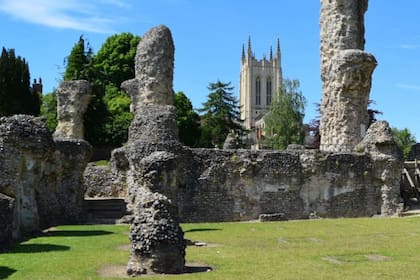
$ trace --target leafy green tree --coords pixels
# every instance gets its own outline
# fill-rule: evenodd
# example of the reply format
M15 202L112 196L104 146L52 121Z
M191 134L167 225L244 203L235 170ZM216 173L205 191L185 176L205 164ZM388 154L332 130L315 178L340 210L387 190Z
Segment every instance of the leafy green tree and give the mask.
M37 116L40 112L40 97L38 93L30 88L30 79L29 66L25 59L15 55L15 49L6 50L3 46L0 58L0 116L9 116L15 114L28 114Z
M64 75L64 80L76 80L83 79L91 81L92 77L92 67L93 51L88 42L87 43L81 34L78 42L75 44L66 60L66 69Z
M129 33L121 33L108 37L94 58L94 66L98 81L98 82L106 85L111 84L119 88L122 82L135 76L134 61L138 43L140 42L140 37Z
M131 101L127 93L120 88L122 82L129 79L134 78L135 72L134 60L138 43L140 42L140 37L129 33L121 33L107 38L107 39L93 59L93 69L94 93L91 102L85 115L86 139L94 145L107 146L120 146L127 141L129 126L133 117L130 111L130 105Z
M198 114L194 110L191 102L185 94L181 91L176 93L174 97L174 104L176 111L177 119L176 119L179 130L180 139L183 144L187 146L194 147L198 147L200 138L200 118Z
M122 33L108 37L96 55L94 55L92 50L89 45L82 36L79 38L67 60L66 70L64 76L64 80L86 79L92 83L92 97L84 118L85 130L85 138L95 146L120 146L127 140L128 132L128 128L132 119L132 115L129 110L130 104L130 98L120 87L122 82L134 77L134 59L136 51L140 38L129 33Z
M57 100L56 93L54 90L54 92L43 95L42 99L41 110L41 115L45 118L48 128L53 132L55 129L57 125Z
M306 106L306 101L299 88L299 80L289 80L285 79L279 91L279 95L271 103L269 111L264 118L265 122L265 130L267 145L275 149L285 149L290 144L303 144L305 135L303 123L305 104Z
M411 133L409 129L405 128L404 129L400 129L393 127L392 129L392 133L395 140L400 148L402 149L403 153L404 159L407 159L412 145L416 143L416 139L414 135Z
M216 83L210 83L208 87L209 91L208 99L198 111L203 114L201 117L201 121L202 133L200 139L200 147L222 147L227 135L231 130L238 134L242 134L244 130L241 124L238 101L233 95L231 82L227 83L224 83L218 80Z

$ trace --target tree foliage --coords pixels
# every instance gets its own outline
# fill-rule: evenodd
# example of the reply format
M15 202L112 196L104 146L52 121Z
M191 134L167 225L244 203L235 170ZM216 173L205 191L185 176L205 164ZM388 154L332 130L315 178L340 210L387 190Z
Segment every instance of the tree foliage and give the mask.
M92 50L81 35L67 60L66 70L64 76L64 80L86 79L92 83L92 98L84 117L85 131L85 138L95 146L120 146L127 140L128 132L128 128L132 119L132 115L129 110L130 106L130 98L120 87L122 82L129 79L134 78L134 60L137 46L141 38L130 33L123 33L109 36L95 56Z
M222 147L227 135L231 130L238 134L242 134L244 130L241 124L239 108L238 102L233 95L233 88L230 83L224 83L218 80L216 83L210 83L208 87L209 91L208 99L198 111L203 114L201 117L201 128L200 147Z
M56 93L54 90L54 92L43 95L42 99L41 108L41 115L45 118L48 128L53 132L55 129L57 125L57 100Z
M305 135L303 124L304 112L306 101L299 88L299 80L284 80L277 97L276 96L270 106L269 111L264 118L265 124L266 144L275 149L285 149L290 144L303 144Z
M176 93L174 97L174 104L176 112L177 118L176 120L179 131L180 140L184 145L192 147L198 147L200 138L200 118L198 114L194 110L191 102L185 94L181 91Z
M29 66L26 60L20 56L16 56L14 48L7 50L3 46L0 58L0 116L9 116L15 114L27 114L37 116L40 112L40 97L38 93L30 88L30 77Z
M99 82L105 85L112 84L119 88L122 82L135 76L134 62L137 46L141 38L130 33L121 33L108 37L96 55L94 61L94 66L98 82Z
M92 71L93 51L88 42L87 43L81 34L78 42L74 46L71 51L70 55L66 58L67 62L66 69L64 75L64 80L77 80L81 79L90 80L92 77Z
M410 130L406 128L402 129L400 129L393 127L392 132L394 139L403 152L404 159L407 159L412 145L416 143L416 139L414 135L410 132Z

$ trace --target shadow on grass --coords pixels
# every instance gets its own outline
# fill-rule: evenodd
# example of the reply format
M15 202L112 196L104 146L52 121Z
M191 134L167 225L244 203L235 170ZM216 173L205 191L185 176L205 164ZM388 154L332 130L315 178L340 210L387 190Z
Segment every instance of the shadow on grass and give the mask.
M0 279L6 279L11 275L17 271L17 270L7 267L3 266L0 266Z
M211 270L213 269L209 266L197 266L194 265L190 266L186 266L185 269L185 273L189 274L192 273L200 273L213 271Z
M81 230L53 230L45 232L44 236L48 236L67 237L81 237L96 236L113 234L113 232L106 231L100 230L94 230L88 231L90 230L85 231Z
M8 249L8 253L38 253L42 252L61 251L65 251L70 250L69 246L60 245L48 244L18 244L14 246L9 250Z
M195 229L190 229L183 232L187 233L192 232L197 232L212 231L219 231L223 229L217 228L197 228Z

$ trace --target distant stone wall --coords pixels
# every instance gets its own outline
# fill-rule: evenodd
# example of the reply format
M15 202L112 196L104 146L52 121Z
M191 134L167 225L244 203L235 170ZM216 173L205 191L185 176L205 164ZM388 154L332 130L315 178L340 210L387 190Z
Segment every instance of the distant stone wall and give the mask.
M315 213L321 217L361 217L377 215L391 215L396 213L399 205L399 183L400 166L398 162L383 167L388 160L379 160L366 153L348 153L328 154L317 151L284 152L274 151L226 150L196 149L185 149L183 153L156 152L149 156L153 161L146 160L142 163L150 162L148 166L143 166L146 177L154 183L154 191L162 193L173 201L178 208L179 215L184 222L202 222L243 221L257 219L261 214L283 213L287 219L304 219ZM382 177L387 172L396 178L393 195L383 200L385 182Z
M125 198L127 195L127 184L125 176L118 176L122 172L117 172L108 165L104 166L98 166L92 162L87 165L87 166L83 174L83 184L85 192L85 197L94 198L103 197L101 198L110 197L118 197Z

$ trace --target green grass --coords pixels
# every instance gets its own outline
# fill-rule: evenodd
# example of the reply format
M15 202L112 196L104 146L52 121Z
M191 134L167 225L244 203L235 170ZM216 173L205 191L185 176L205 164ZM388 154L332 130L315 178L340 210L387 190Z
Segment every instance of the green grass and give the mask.
M97 165L95 166L107 166L109 165L109 161L105 160L101 160L93 162Z
M210 265L214 268L213 272L153 277L149 278L191 279L352 279L420 279L420 217L405 218L361 219L335 219L298 221L271 223L232 223L186 224L182 225L188 239L209 243L207 247L187 247L187 262ZM117 249L119 245L128 244L128 226L109 226L60 226L55 233L50 236L38 237L17 245L8 253L0 254L0 278L15 279L101 279L96 272L107 264L126 265L129 252Z

